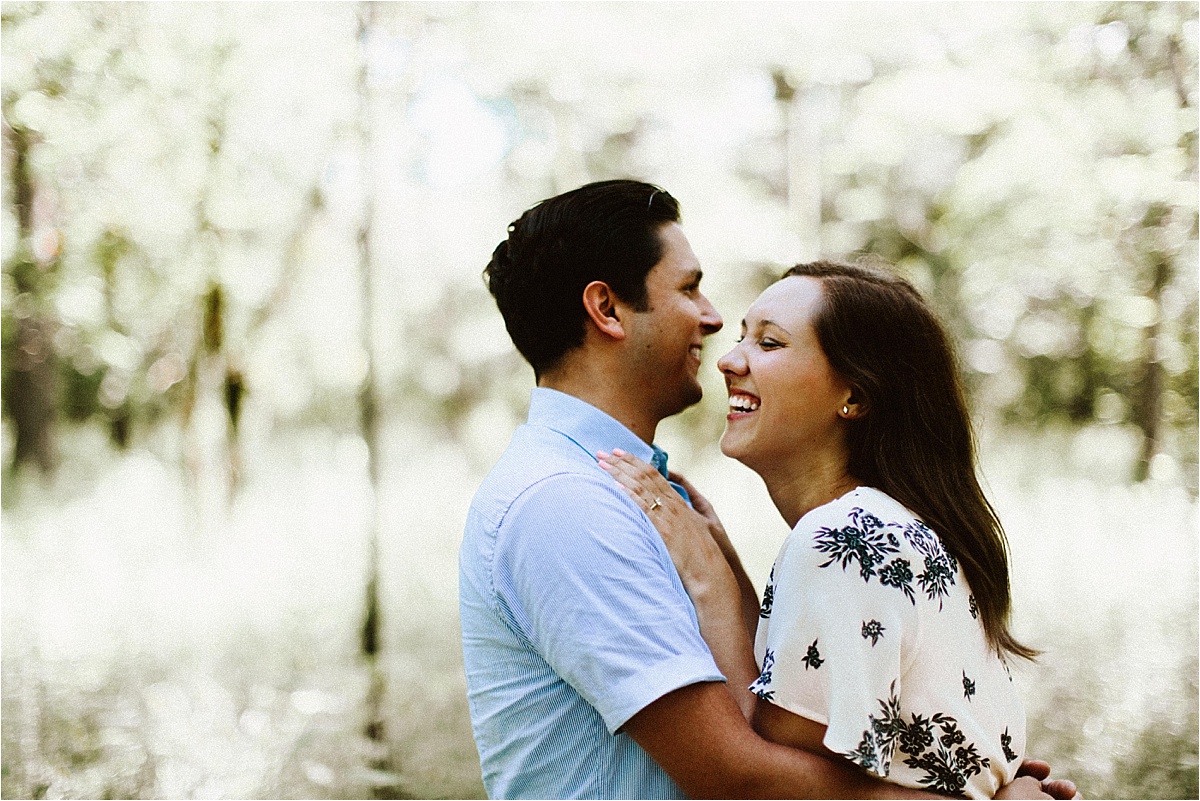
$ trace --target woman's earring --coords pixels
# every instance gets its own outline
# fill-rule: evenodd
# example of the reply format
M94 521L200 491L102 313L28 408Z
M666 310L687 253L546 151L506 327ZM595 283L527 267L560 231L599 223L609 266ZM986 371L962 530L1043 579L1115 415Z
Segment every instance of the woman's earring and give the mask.
M848 405L844 405L841 410L844 417L845 416L849 416L850 412Z

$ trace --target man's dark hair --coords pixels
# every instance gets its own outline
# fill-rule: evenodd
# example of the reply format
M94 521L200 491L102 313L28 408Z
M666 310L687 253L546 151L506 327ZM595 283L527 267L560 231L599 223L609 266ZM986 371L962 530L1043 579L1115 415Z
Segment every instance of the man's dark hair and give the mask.
M582 301L583 289L594 280L606 283L617 297L641 311L647 307L646 276L664 253L659 231L663 225L680 222L679 204L669 193L656 186L632 180L612 180L593 183L537 203L508 227L508 236L496 248L483 274L515 346L539 376L559 363L566 353L584 343L586 314Z

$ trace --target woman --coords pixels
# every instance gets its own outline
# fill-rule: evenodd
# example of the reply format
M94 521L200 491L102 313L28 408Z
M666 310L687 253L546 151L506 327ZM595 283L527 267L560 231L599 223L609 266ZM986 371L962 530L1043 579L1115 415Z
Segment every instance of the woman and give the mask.
M718 364L729 390L730 408L720 449L757 472L792 531L779 552L764 596L756 633L741 614L745 605L736 558L710 507L696 495L694 513L656 472L623 453L601 454L601 463L644 507L662 533L697 607L702 631L722 666L747 664L754 636L752 696L744 707L767 739L842 757L881 777L911 787L970 797L992 797L1019 769L1025 744L1024 712L1008 671L1008 659L1037 655L1008 631L1010 600L1004 533L976 478L970 425L948 338L918 293L902 279L875 269L818 261L791 269L756 300L743 322L742 339ZM732 688L740 670L727 671Z

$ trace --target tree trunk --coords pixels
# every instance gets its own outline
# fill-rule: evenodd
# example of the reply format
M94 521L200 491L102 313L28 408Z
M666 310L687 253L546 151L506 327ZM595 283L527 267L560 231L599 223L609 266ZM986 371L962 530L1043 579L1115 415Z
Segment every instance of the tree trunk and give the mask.
M776 97L784 106L786 115L787 197L789 220L798 239L796 258L800 263L822 258L822 217L823 197L822 174L824 143L830 120L837 103L837 88L813 83L795 89L782 73L775 73Z
M1133 416L1143 436L1141 453L1134 470L1134 480L1141 482L1149 477L1152 460L1161 448L1162 399L1164 390L1164 372L1162 367L1159 341L1162 325L1162 293L1170 278L1170 258L1164 254L1154 253L1153 278L1147 297L1153 302L1156 314L1151 324L1145 328L1144 341L1144 365Z
M3 130L11 161L10 186L17 211L19 244L14 259L5 270L13 279L17 295L14 305L15 326L11 365L3 386L3 405L13 423L15 436L13 466L32 465L49 474L54 465L54 425L57 403L56 357L53 344L55 324L42 310L42 280L56 267L57 255L44 264L38 261L33 248L34 226L33 207L36 189L29 163L29 156L32 144L30 133L24 129L10 127L5 121Z
M358 11L358 39L361 63L358 78L360 155L364 192L362 216L357 238L362 318L361 341L366 367L358 398L360 432L367 449L370 508L368 512L367 553L363 625L361 631L361 649L370 673L365 734L373 746L370 756L372 795L377 798L400 798L399 778L391 771L383 711L385 677L379 660L382 629L379 593L380 577L380 468L381 449L379 392L374 351L374 267L371 243L376 194L373 137L373 107L369 80L370 62L370 38L376 24L377 5L371 2L361 2Z

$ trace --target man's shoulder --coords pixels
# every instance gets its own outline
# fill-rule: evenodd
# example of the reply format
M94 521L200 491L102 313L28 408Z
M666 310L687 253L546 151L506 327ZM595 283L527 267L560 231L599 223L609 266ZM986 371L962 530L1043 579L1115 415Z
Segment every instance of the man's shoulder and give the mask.
M597 464L595 458L563 434L545 426L524 424L515 431L508 446L488 474L481 486L481 490L498 490L502 488L525 488L556 474L584 474Z
M594 457L563 434L547 427L527 424L516 429L509 445L480 485L472 502L472 508L496 524L519 498L524 502L535 501L547 494L552 494L560 504L574 496L604 493L607 476L600 472Z

